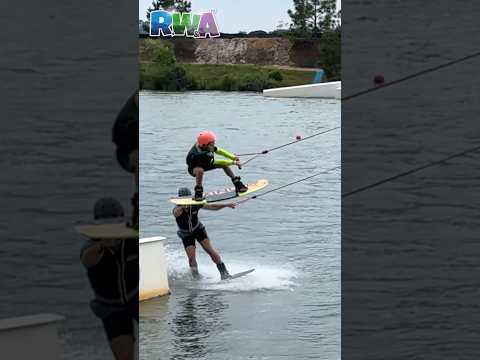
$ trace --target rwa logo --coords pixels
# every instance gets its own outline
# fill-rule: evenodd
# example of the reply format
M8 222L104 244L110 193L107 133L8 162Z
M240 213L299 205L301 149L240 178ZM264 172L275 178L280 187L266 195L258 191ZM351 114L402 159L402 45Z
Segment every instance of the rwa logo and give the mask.
M170 12L162 10L155 10L150 12L150 36L162 36L166 37L181 36L191 37L195 39L211 37L211 38L220 37L220 33L214 17L213 11L199 14L189 13Z

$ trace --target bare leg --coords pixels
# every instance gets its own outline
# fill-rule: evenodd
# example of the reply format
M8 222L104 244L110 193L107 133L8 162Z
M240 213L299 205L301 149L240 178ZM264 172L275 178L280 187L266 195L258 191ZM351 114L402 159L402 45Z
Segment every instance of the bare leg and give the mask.
M202 186L203 182L204 169L199 167L195 167L193 170L193 175L195 176L196 180L196 185L198 186Z
M219 270L221 276L221 280L228 279L231 277L225 265L222 261L219 254L218 253L213 247L209 239L205 238L204 240L200 242L203 248L210 256L213 262L217 265L217 269Z
M235 176L233 172L229 166L226 165L222 167L222 168L228 177L229 176L233 181L233 179Z
M227 176L229 176L231 179L235 187L237 193L240 193L245 192L248 190L247 186L246 186L240 181L240 177L236 177L233 172L229 166L224 166L222 167Z
M200 242L200 243L202 247L207 253L215 264L219 264L222 263L221 257L220 256L216 250L213 247L209 239L207 238L204 239L204 240Z
M127 335L122 335L113 339L110 343L111 348L113 353L116 360L134 360L134 340L133 336Z
M192 276L195 280L199 280L201 277L198 271L198 265L196 259L195 250L195 246L187 246L186 251L188 257L189 263L190 268Z
M187 246L185 250L187 254L188 259L190 268L198 268L198 265L196 259L196 250L195 246Z

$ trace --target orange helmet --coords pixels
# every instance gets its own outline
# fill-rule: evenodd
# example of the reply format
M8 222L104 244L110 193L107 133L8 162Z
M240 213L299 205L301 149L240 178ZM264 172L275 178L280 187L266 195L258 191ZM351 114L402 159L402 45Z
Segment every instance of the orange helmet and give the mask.
M199 133L197 137L197 142L199 146L204 146L209 144L210 143L215 141L216 139L216 135L211 131L203 131Z

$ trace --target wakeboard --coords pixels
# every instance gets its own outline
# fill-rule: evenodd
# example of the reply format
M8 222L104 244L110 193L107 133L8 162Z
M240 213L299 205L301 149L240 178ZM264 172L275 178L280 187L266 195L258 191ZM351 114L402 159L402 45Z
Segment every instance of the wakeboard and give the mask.
M204 200L200 201L196 201L191 198L191 196L185 197L170 198L171 202L177 205L181 205L185 206L192 205L202 205L233 199L239 197L243 197L247 196L268 186L268 180L264 179L261 179L256 182L251 184L246 185L248 189L246 192L236 194L235 187L230 187L222 190L214 191L209 192L204 195Z
M234 274L233 273L229 279L226 280L230 280L244 276L248 274L249 274L255 270L253 267L252 269L251 269L241 272Z
M121 239L138 239L139 235L138 230L132 229L134 228L127 227L125 223L108 223L106 224L86 224L75 226L74 229L79 233L91 239L98 240Z

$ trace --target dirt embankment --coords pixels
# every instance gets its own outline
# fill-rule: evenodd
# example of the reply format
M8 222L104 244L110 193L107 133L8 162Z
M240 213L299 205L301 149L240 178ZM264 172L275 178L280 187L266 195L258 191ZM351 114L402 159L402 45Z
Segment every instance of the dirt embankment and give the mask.
M201 40L181 38L176 38L172 40L158 40L161 41L169 41L173 44L176 58L180 62L184 62L206 64L247 64L313 68L318 66L321 60L318 40L313 40L278 38L243 38L221 39L223 38ZM142 60L143 43L144 39L140 39L140 56Z

